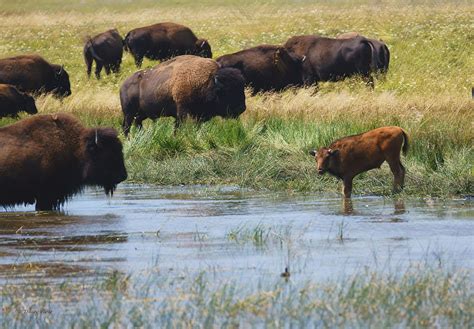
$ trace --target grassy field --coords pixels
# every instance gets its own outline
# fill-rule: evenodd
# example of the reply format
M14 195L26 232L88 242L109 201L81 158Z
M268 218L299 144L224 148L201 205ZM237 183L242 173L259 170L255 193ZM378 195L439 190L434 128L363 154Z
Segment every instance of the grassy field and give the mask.
M471 88L474 84L474 35L472 21L474 6L468 1L439 2L435 1L325 1L314 4L309 1L272 1L263 3L226 1L220 2L165 1L155 5L153 1L114 1L101 4L95 1L65 2L44 0L15 3L0 0L0 57L26 53L39 53L51 62L64 64L71 78L73 95L61 102L48 96L38 98L37 103L41 113L64 111L76 114L86 125L110 125L119 129L122 118L118 94L121 82L136 70L130 55L125 54L122 72L99 80L87 78L82 55L83 38L116 26L123 36L129 29L162 21L174 21L191 27L197 35L209 39L215 57L262 43L281 44L292 35L313 33L328 36L350 31L358 31L370 37L383 39L391 49L392 59L388 75L377 79L374 92L356 78L336 83L323 83L317 92L314 87L247 97L247 110L239 120L216 120L200 125L190 121L173 134L173 119L146 122L144 131L133 131L131 138L124 141L130 181L164 184L234 184L256 188L304 191L339 191L340 185L334 178L317 176L314 162L306 153L311 149L323 146L340 137L385 125L398 125L407 130L411 138L411 150L403 161L408 171L405 194L442 196L474 194L474 128L474 102L471 97ZM392 176L385 164L381 170L361 175L354 183L355 193L390 194ZM0 125L11 123L12 119L2 119ZM145 61L145 67L155 65L150 61Z

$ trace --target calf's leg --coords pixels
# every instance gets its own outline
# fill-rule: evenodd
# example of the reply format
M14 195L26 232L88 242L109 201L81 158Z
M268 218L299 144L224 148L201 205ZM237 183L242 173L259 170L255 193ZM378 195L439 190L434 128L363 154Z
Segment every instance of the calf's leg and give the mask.
M343 193L345 198L351 198L352 188L353 177L345 177L343 180Z
M393 189L393 193L397 193L401 191L403 189L405 174L405 169L401 163L400 160L400 156L398 153L397 155L388 157L387 161L394 176Z

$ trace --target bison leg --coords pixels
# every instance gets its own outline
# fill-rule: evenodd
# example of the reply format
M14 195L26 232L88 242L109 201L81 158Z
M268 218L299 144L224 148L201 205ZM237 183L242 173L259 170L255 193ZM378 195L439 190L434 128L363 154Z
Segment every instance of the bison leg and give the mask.
M145 55L137 54L133 53L133 55L136 67L139 68L141 68L144 56Z
M401 191L403 189L405 176L405 169L401 163L399 158L399 154L398 156L392 157L388 159L387 160L387 161L394 176L393 189L393 193L397 193Z
M343 193L345 198L351 198L352 188L353 181L353 177L349 177L351 178L344 178L343 181Z
M111 64L111 69L113 73L119 73L120 71L120 69L121 61L119 61L117 62L112 65Z
M93 59L92 54L91 56L90 52L85 52L84 55L84 59L86 64L87 70L87 76L90 78L91 73L92 69Z
M111 68L110 64L106 64L108 65L104 65L104 70L105 68L106 75L110 75L111 69Z
M95 75L97 79L100 79L100 73L102 69L103 65L103 63L99 61L96 60L96 66Z
M55 202L47 199L37 199L36 201L35 210L38 211L52 211L54 207Z
M124 131L125 136L128 136L131 126L134 120L134 116L133 115L127 114L128 115L124 115L123 124L122 122L122 127Z

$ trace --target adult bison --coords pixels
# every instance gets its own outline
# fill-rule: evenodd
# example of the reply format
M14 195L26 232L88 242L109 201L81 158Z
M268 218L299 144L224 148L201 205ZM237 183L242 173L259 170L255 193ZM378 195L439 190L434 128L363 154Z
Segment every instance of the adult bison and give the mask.
M289 38L284 46L289 52L301 57L305 57L303 64L303 82L306 84L313 84L319 81L337 81L353 75L359 74L366 80L368 84L373 86L373 80L371 74L374 68L374 52L371 43L364 38L342 39L334 39L312 35L302 35Z
M22 91L33 93L51 93L59 98L71 95L69 76L62 66L50 63L38 55L21 55L8 58L0 59L0 83L10 84L15 86Z
M83 52L87 70L87 75L90 77L93 62L95 61L96 66L95 73L96 78L100 80L100 74L103 67L107 75L109 75L111 71L117 74L120 70L120 66L122 61L123 49L123 40L122 38L116 29L112 29L97 35L92 38L88 37L85 43Z
M266 45L259 46L243 50L232 54L224 55L215 60L223 67L230 67L238 69L242 72L247 84L253 88L254 92L274 90L278 91L288 87L301 84L302 80L302 58L288 53L286 49L280 46Z
M0 84L0 117L17 117L19 112L24 111L29 114L34 114L38 112L36 107L34 98L18 90L15 86L6 84Z
M360 37L367 39L372 45L375 52L375 56L376 60L375 64L375 68L382 73L386 73L388 70L390 59L390 52L386 44L381 40L367 38L363 36L356 32L347 32L337 36L337 39L350 39Z
M346 198L350 198L352 190L352 182L354 177L363 172L380 167L384 161L387 161L394 176L394 192L399 191L404 186L405 169L400 160L400 151L403 150L404 155L408 150L408 137L406 132L400 127L393 126L378 128L361 134L347 137L337 140L328 147L323 147L318 150L311 151L310 154L315 157L317 165L318 173L322 175L327 172L336 177L343 180L344 186L343 193Z
M174 116L177 123L188 116L204 121L216 116L229 117L236 117L246 110L244 87L245 81L239 70L231 68L222 68L213 60L191 55L183 55L162 63L151 69L139 71L128 78L121 87L120 92L121 105L124 116L123 125L124 133L127 135L133 122L140 128L144 119L149 118L155 119L164 116Z
M173 57L181 55L189 54L207 58L212 58L211 48L207 40L203 39L198 39L191 29L185 26L178 24L169 22L165 22L135 29L127 33L124 40L124 47L126 51L130 51L134 58L137 67L141 67L142 63L144 57L151 59L164 61Z
M36 203L36 210L57 210L68 199L82 190L84 186L89 185L104 187L106 193L111 194L117 184L127 178L122 151L122 146L114 129L110 128L85 128L80 122L70 115L66 114L54 114L52 115L38 115L24 119L14 124L0 128L0 205L6 207L21 204L31 204Z

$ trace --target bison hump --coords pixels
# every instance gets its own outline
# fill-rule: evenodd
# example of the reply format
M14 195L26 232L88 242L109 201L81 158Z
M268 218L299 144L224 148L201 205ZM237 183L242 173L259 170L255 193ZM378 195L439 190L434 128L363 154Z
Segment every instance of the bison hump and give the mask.
M196 56L187 55L185 56L180 56L179 61L175 61L172 80L172 91L173 97L177 103L186 103L190 101L194 101L203 97L207 94L208 90L213 83L214 77L219 67L217 63L213 60Z

